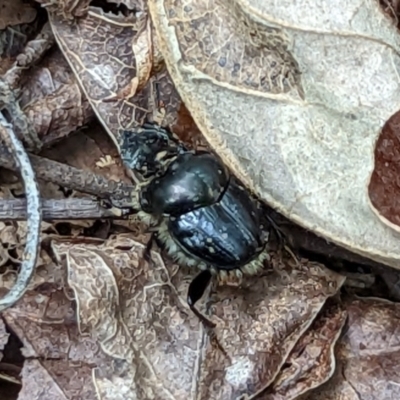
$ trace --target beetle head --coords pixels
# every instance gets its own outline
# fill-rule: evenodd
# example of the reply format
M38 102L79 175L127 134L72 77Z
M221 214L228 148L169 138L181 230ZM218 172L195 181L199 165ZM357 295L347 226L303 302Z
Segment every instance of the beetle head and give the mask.
M130 131L123 131L121 141L121 156L124 163L127 167L139 173L145 178L154 176L164 171L170 159L186 151L182 143L176 138L167 129L151 124L146 123L140 128Z

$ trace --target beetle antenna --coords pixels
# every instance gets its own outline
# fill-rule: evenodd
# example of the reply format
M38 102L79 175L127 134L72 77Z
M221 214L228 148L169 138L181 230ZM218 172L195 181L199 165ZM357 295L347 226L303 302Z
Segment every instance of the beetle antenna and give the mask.
M153 232L150 237L142 254L143 260L148 263L150 267L155 267L154 262L151 255L151 251L153 247L156 238L156 234L157 233Z
M195 306L196 302L202 297L210 282L212 276L210 270L204 270L197 275L192 281L189 286L187 300L188 305L192 311L206 327L212 329L216 327L216 324L214 323L199 311Z

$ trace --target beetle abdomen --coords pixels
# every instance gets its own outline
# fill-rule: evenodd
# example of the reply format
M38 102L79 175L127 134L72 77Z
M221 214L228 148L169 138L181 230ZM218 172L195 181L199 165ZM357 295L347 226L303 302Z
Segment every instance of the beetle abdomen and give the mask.
M198 209L170 219L168 226L169 231L176 242L186 252L221 269L234 269L242 267L255 258L263 249L262 232L255 203L249 198L247 192L243 190L236 182L232 181L220 201L216 204Z

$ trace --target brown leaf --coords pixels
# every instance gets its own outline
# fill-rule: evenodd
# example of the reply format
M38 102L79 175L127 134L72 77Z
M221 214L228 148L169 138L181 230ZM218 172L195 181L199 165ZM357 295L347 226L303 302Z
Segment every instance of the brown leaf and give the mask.
M234 398L249 391L256 392L265 388L274 380L298 340L309 327L323 306L326 299L336 293L344 281L343 277L328 270L319 264L303 260L297 265L290 265L287 259L283 260L279 255L274 255L271 261L275 270L263 273L263 279L256 277L246 280L243 284L241 290L225 287L218 290L212 298L214 304L212 308L218 322L216 330L219 341L231 358L221 358L221 354L208 347L202 372L202 382L199 388L203 399L214 398Z
M334 347L346 320L347 313L338 303L331 302L326 305L312 325L299 340L286 361L286 366L281 371L272 386L265 395L261 396L259 400L288 400L295 399L306 392L321 385L329 379L333 374L335 370L335 364Z
M128 360L128 374L122 374L119 378L108 376L103 378L99 375L100 382L95 383L101 387L108 387L107 392L112 389L112 381L118 384L113 388L116 397L119 391L131 391L130 396L139 395L141 386L147 395L140 398L150 398L158 393L159 398L164 398L168 392L175 393L179 399L184 393L188 393L192 384L192 373L198 357L196 350L201 342L198 331L201 329L195 316L191 314L177 293L185 290L182 286L181 274L175 265L172 271L168 271L157 254L156 266L150 269L139 265L139 260L144 247L120 235L101 246L85 246L62 244L54 244L56 251L60 254L66 254L69 268L68 278L70 286L74 289L78 305L81 331L90 334L98 340L103 350L114 357ZM135 364L141 366L140 376L132 382ZM110 394L106 398L117 398Z
M82 17L87 13L90 0L61 0L53 1L41 0L37 1L42 4L48 11L60 15L69 20L73 19L75 17Z
M80 399L91 400L97 400L96 394L93 386L91 383L91 367L85 364L81 365L72 363L68 360L43 360L31 359L25 361L22 373L23 386L19 394L18 400L76 400Z
M16 270L12 263L20 264L21 257L26 243L26 236L27 224L24 220L20 222L11 222L1 223L0 227L4 228L0 232L0 265L7 265L7 269L0 274L0 295L3 289L9 289L13 283L16 276ZM38 267L48 264L49 259L48 254L42 250L39 254L37 264ZM44 221L41 226L42 237L44 238L49 235L49 230L52 231L52 225ZM52 233L57 233L54 229Z
M340 340L336 349L337 365L336 373L333 379L309 396L309 400L337 400L345 398L351 400L371 400L394 399L400 398L400 375L398 366L400 337L399 327L400 311L400 304L373 298L349 299L345 304L348 314L348 321L345 334Z
M98 8L90 7L88 15L72 22L55 15L49 16L60 48L72 67L96 114L111 137L118 143L120 131L140 125L147 119L152 120L157 115L159 107L164 108L166 113L165 119L167 125L176 119L176 115L180 103L180 99L166 70L160 72L152 78L153 68L153 45L149 16L145 12L138 18L132 14L125 16L121 14L106 13Z
M183 141L188 144L196 148L201 146L208 147L208 145L205 140L189 112L182 102L176 114L172 109L165 114L170 115L170 127L173 132Z
M11 1L7 0L0 0L0 31L10 26L29 23L33 21L36 17L37 12L34 8L22 0L15 0Z
M328 297L336 293L344 278L315 264L305 262L297 267L290 267L274 258L274 271L266 271L262 278L247 279L240 288L221 287L210 298L212 319L217 322L216 337L227 356L211 342L203 327L189 309L185 301L189 282L196 272L164 264L158 254L153 254L155 265L151 267L140 261L144 246L135 243L127 234L111 238L101 246L60 243L53 244L58 257L65 256L68 263L68 283L74 290L78 306L80 330L91 335L98 340L104 352L113 357L127 360L121 371L100 371L96 376L96 386L100 389L102 399L120 398L118 393L127 393L125 398L177 398L232 399L243 393L251 394L268 385L275 377L292 349L305 330L309 327Z
M67 135L90 121L94 114L87 100L84 96L72 72L60 51L56 50L48 54L48 50L54 45L55 40L49 23L46 23L38 34L28 42L16 58L14 63L5 71L4 79L10 89L9 98L6 102L13 104L11 99L18 94L18 106L9 111L15 126L24 135L39 137L43 144L47 145ZM43 57L46 53L48 57Z
M46 57L39 65L27 71L22 81L22 88L21 107L26 114L30 123L33 125L39 137L46 143L61 139L91 121L94 115L92 110L88 102L78 84L71 70L60 51L56 50Z
M75 312L72 302L66 297L64 292L48 285L36 285L35 291L28 292L18 304L4 313L4 317L7 323L23 343L22 352L26 359L23 370L23 387L20 395L20 399L82 399L95 400L96 397L91 375L93 366L105 363L113 363L100 350L98 345L89 337L81 336L76 323Z
M400 231L400 182L398 178L400 175L400 145L399 141L400 135L400 113L396 113L385 125L377 141L375 149L375 164L368 190L371 203L381 220L395 229Z
M99 8L91 8L91 13L83 18L71 22L52 15L50 19L58 44L71 65L97 115L113 135L117 137L119 128L128 128L141 114L143 118L147 95L146 91L135 97L134 93L126 99L124 94L137 76L136 59L132 51L134 37L140 43L147 38L146 27L147 21L143 20L142 26L137 26L137 19L131 15L127 17L111 14L105 15ZM146 50L142 58L139 54L140 59L148 59L147 65L143 61L137 63L142 66L146 65L147 71L151 69L150 46L145 47L141 44L140 49ZM119 113L112 112L117 109L121 109ZM105 98L113 101L104 102Z

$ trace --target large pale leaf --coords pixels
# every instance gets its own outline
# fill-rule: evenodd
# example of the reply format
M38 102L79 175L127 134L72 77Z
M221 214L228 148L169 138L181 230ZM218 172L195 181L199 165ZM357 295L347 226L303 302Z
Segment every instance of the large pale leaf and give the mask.
M399 83L400 61L400 38L396 28L382 12L376 0L336 1L212 0L207 2L175 0L149 0L149 8L167 66L181 96L206 138L238 175L265 200L293 220L345 247L384 263L400 268L398 235L375 214L368 197L368 185L374 166L374 145L385 122L400 109Z

